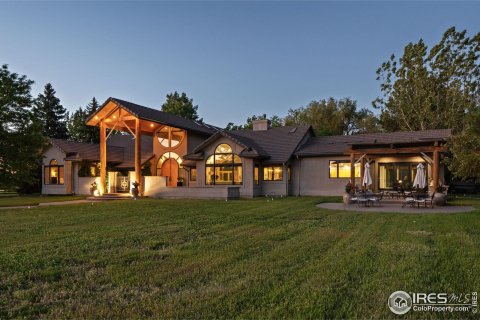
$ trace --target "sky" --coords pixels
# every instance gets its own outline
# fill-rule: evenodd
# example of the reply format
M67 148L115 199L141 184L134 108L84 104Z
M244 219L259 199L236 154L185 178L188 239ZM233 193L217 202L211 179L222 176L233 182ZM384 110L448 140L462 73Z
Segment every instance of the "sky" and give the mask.
M248 116L263 114L285 116L289 109L304 106L313 100L348 97L357 100L359 107L371 107L371 103L380 93L375 71L393 53L400 57L406 44L422 39L430 46L438 42L449 27L454 26L459 30L466 29L471 36L480 31L480 2L412 2L372 2L292 2L284 1L200 2L139 2L84 2L0 2L0 64L8 64L11 71L22 74L35 81L32 92L35 97L47 82L52 83L62 104L71 111L87 104L94 95L101 103L111 96L154 108L160 108L167 94L174 91L185 92L199 107L199 113L206 123L224 127L228 122L243 124Z

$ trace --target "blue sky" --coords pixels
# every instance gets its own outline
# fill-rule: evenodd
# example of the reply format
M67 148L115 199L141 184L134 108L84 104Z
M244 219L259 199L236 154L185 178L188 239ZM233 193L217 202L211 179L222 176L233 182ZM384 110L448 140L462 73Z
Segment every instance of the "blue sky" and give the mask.
M229 122L242 123L252 114L285 115L288 109L305 105L312 101L332 96L336 98L350 97L357 100L360 106L370 107L372 101L379 93L379 85L375 79L375 71L392 53L401 54L405 45L423 38L427 44L436 43L448 27L455 26L459 29L467 29L470 36L480 31L480 2L425 2L16 2L0 2L0 64L8 63L12 71L26 75L37 82L33 89L35 96L48 81L53 84L63 105L70 110L83 106L94 96L102 102L108 97L112 96L152 107L161 107L166 94L175 90L186 92L199 106L200 115L209 123L222 126Z

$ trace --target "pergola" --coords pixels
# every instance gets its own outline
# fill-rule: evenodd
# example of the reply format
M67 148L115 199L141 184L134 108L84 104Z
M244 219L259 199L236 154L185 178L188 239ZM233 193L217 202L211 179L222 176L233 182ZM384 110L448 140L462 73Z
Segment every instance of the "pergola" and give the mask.
M151 120L141 118L120 104L115 99L109 98L87 121L87 125L100 127L100 178L101 184L99 187L100 194L104 194L106 190L107 160L107 140L114 130L126 132L130 133L135 138L135 160L134 164L135 170L135 181L140 183L139 188L141 193L143 190L143 183L141 173L141 135L152 135L162 124L156 122Z
M400 155L404 156L413 155L422 157L424 160L432 166L433 190L436 190L438 186L439 174L439 161L441 152L446 152L447 150L444 139L428 139L430 140L412 141L407 143L395 144L357 143L351 143L349 149L346 154L350 156L351 183L355 185L355 164L361 162L361 181L363 181L364 173L365 160L369 158L372 159L382 156L396 156Z

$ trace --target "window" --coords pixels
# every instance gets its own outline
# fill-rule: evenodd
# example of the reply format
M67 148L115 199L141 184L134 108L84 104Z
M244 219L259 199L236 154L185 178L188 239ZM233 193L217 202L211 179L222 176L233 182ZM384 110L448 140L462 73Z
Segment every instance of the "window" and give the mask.
M44 166L44 184L47 185L63 185L64 183L64 166L62 165L58 165L58 161L56 159L52 159L49 164L48 166Z
M195 168L191 168L190 173L190 180L193 181L197 181L197 169Z
M241 184L243 176L242 163L240 157L232 152L232 148L227 144L221 144L215 149L215 153L207 158L206 163L205 176L206 174L206 184L216 185Z
M329 177L332 178L350 178L351 176L350 165L350 161L346 160L338 160L334 161L330 161L329 172ZM361 163L357 163L353 166L355 166L355 177L357 178L361 177L360 173Z
M163 147L168 148L174 148L178 146L183 140L185 136L185 134L184 130L167 126L164 126L157 130L156 135L158 141Z
M379 189L393 189L395 190L401 187L405 189L408 189L413 186L413 184L415 177L418 163L407 162L403 163L379 163L378 167L379 175ZM428 170L426 170L427 176L428 174Z
M257 163L254 167L254 181L255 185L259 185L259 166Z
M287 173L288 178L288 182L291 182L291 168L289 165Z
M263 168L264 176L263 180L266 181L282 181L283 179L283 167L281 166L272 166L268 167L265 167Z

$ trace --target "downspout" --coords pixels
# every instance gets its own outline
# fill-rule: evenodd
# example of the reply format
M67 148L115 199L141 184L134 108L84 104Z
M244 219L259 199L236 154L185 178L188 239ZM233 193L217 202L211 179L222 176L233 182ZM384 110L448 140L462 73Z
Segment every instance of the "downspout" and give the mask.
M301 174L302 162L298 155L297 154L297 159L299 162L298 179L298 189L297 196L300 196L301 190L300 186L301 178Z

